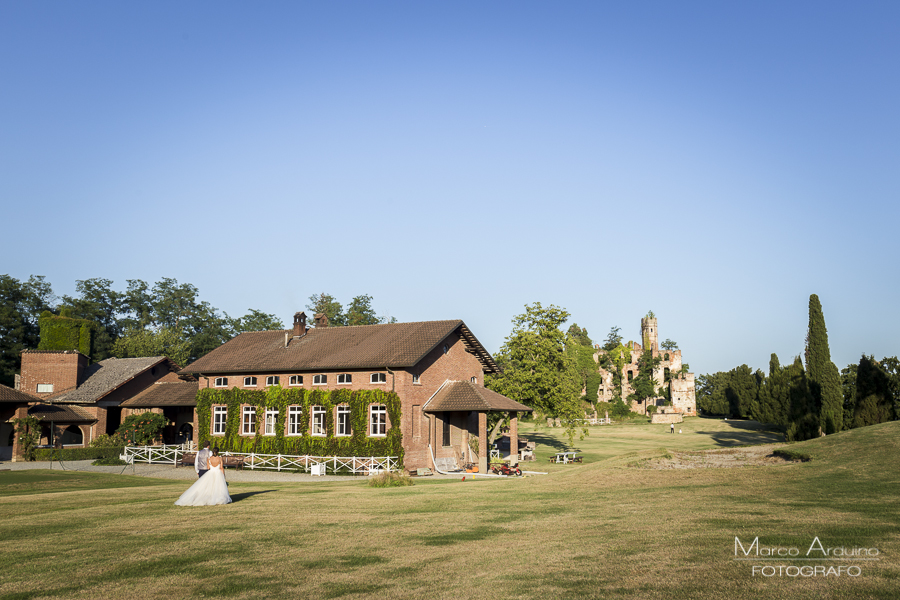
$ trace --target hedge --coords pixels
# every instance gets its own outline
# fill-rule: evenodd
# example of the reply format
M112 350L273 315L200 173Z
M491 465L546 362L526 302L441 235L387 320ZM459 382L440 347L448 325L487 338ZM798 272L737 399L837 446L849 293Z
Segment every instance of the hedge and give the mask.
M103 458L117 457L124 452L124 447L107 447L103 448L65 448L61 449L49 448L36 449L36 456L35 460L39 461L62 460L68 461L85 460L92 460Z

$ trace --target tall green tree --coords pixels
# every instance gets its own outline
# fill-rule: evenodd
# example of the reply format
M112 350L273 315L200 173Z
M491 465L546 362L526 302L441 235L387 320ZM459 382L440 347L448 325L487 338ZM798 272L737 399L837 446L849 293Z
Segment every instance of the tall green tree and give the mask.
M561 328L570 315L565 309L551 305L545 308L538 302L525 306L525 312L513 318L513 330L497 355L499 363L503 365L503 373L486 377L486 387L522 403L545 415L561 419L571 443L574 439L576 429L584 415L573 375L573 362L566 350L566 338Z
M620 333L621 328L617 326L612 326L602 347L602 349L608 352L621 345L623 339Z
M45 281L43 276L31 276L27 281L23 282L7 274L0 276L0 383L13 387L16 372L20 369L22 349L37 348L39 341L39 319L42 312L50 310L55 299L50 284Z
M644 412L647 412L650 401L660 396L661 392L658 387L659 383L654 376L654 372L662 360L662 357L653 357L652 352L648 349L644 349L638 361L638 373L631 382L631 386L633 393L628 396L628 400L632 402L637 402L644 407Z
M235 334L243 332L280 330L285 328L283 322L273 314L268 314L255 309L249 309L249 312L245 316L232 320L231 327Z
M844 430L852 428L856 408L857 398L857 391L856 387L858 368L858 364L851 364L841 370L841 377L843 401L843 426Z
M888 375L882 367L871 357L863 355L858 366L856 385L857 398L853 420L853 428L877 424L891 420L893 409L893 401L890 386L890 380Z
M314 294L309 297L309 303L306 308L313 314L325 314L328 320L329 326L342 326L346 324L342 305L332 295L323 293L318 294Z
M181 332L168 328L161 328L157 330L140 328L135 328L125 332L114 344L114 353L117 358L132 358L162 356L167 356L180 366L186 365L191 358L191 342L183 337Z
M785 435L787 441L801 441L818 437L821 430L820 422L821 406L809 388L809 382L799 355L793 363L784 370L790 395L790 422Z
M346 317L346 325L352 326L361 325L372 325L381 323L383 321L376 314L372 306L372 296L364 294L353 298L347 308Z
M91 354L91 360L96 362L110 357L114 355L113 345L121 333L121 328L118 318L120 314L122 295L111 288L113 281L103 278L93 278L76 281L77 297L63 296L60 309L66 309L69 317L91 321L95 324Z
M839 371L831 360L826 326L820 301L816 294L811 294L809 301L809 324L805 355L810 391L817 405L821 407L819 418L822 431L827 434L838 432L842 429L843 413L843 399Z

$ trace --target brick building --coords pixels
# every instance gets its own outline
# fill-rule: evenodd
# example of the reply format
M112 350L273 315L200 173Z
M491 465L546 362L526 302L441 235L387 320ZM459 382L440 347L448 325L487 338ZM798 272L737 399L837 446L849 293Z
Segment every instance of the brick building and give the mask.
M8 393L0 396L0 443L12 446L11 452L5 447L0 452L11 453L14 461L19 452L10 420L28 415L38 417L43 425L41 444L60 442L65 446L86 446L96 437L114 432L121 423L124 402L135 397L157 381L180 381L175 374L179 367L167 357L155 357L124 359L111 358L90 365L86 356L76 351L55 351L27 350L22 352L22 366L15 397ZM192 424L193 412L182 420ZM195 393L197 384L189 384ZM51 433L51 422L55 431Z
M400 423L389 423L379 407L370 407L368 436L384 435L384 428L400 427L406 469L475 462L475 455L468 441L474 436L479 440L478 449L487 449L486 416L491 412L508 412L512 418L511 428L516 429L518 412L531 412L530 408L483 387L485 374L500 371L492 357L461 320L384 324L364 326L329 327L325 315L316 315L316 328L307 327L305 312L295 313L293 330L242 333L183 369L179 374L197 377L200 388L262 389L271 385L326 390L381 390L395 392L401 401ZM214 436L221 434L212 417L209 423L194 423ZM483 451L477 456L481 472L487 469L487 452ZM261 419L247 435L258 435Z

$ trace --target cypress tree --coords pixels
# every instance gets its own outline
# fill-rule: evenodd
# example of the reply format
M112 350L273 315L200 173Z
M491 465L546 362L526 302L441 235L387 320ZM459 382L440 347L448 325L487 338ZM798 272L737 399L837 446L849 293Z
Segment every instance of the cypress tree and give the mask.
M811 294L809 301L809 324L805 357L810 391L816 405L820 407L818 416L822 433L834 433L842 430L843 412L842 388L838 369L831 360L826 327L821 305L817 294Z
M783 370L788 386L790 406L790 424L786 430L786 441L800 441L817 437L820 430L819 416L820 412L818 403L810 392L808 379L799 355L791 365Z
M854 410L853 428L861 427L889 421L892 413L892 398L889 379L887 374L884 370L873 358L863 355L858 367L856 385L857 400Z

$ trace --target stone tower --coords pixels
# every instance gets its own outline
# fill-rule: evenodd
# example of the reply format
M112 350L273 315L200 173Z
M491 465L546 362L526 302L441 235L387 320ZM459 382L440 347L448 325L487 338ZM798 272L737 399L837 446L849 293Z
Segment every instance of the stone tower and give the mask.
M641 319L641 335L642 345L644 350L651 350L655 354L659 352L658 339L657 319L649 316Z

